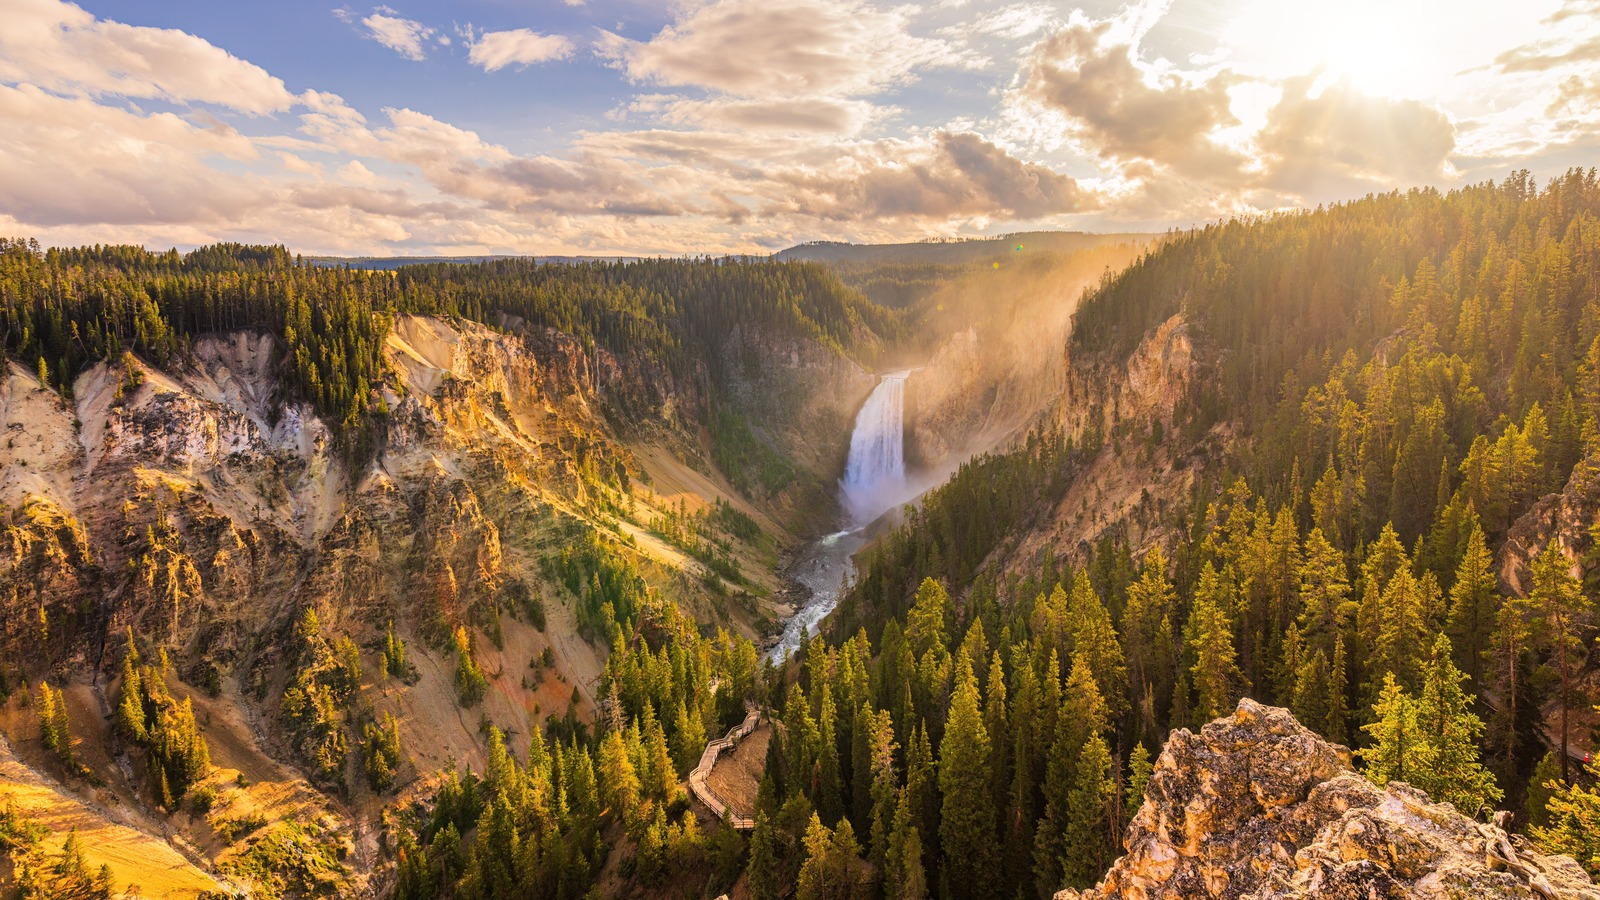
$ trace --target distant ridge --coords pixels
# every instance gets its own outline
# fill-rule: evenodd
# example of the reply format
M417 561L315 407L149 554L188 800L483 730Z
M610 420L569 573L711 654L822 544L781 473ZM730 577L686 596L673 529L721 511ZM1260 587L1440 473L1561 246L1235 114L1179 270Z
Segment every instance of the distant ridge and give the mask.
M858 244L830 241L817 241L797 245L773 254L775 259L790 261L813 261L829 263L960 264L978 262L1014 252L1070 252L1112 244L1150 241L1160 236L1152 233L1113 233L1101 234L1080 232L1042 231L1017 233L981 239L879 244Z
M452 264L473 264L506 259L533 259L539 262L555 264L575 264L587 262L624 262L635 261L646 258L637 256L541 256L514 254L467 256L356 257L312 256L303 257L306 261L318 266L335 267L347 267L366 270L392 270L406 266L441 263Z

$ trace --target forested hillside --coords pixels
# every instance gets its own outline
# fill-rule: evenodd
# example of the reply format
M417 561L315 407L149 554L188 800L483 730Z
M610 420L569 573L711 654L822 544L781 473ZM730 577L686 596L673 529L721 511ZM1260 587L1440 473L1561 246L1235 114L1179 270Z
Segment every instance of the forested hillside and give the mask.
M438 263L404 267L394 272L330 268L305 264L280 247L214 245L183 254L125 246L41 250L35 241L3 240L0 248L0 347L38 369L41 381L67 392L85 364L133 351L161 366L183 361L197 336L245 329L265 331L283 342L287 399L304 400L339 428L342 438L370 453L383 414L375 389L386 375L381 349L397 313L457 316L489 325L554 329L615 354L654 363L685 383L709 375L713 385L722 377L720 343L736 328L767 329L842 351L872 352L877 341L894 338L900 326L895 315L861 298L821 266L735 259L557 265L501 258L473 265Z
M570 898L627 885L732 883L743 843L730 831L703 829L681 784L708 739L742 719L759 679L756 644L787 611L778 567L809 521L829 517L833 458L848 440L848 418L872 382L864 368L902 331L902 314L875 306L820 265L736 259L542 265L518 259L369 271L307 265L280 247L211 246L185 254L118 247L43 250L31 241L4 241L0 256L0 767L0 891L107 898L138 886L150 896L506 896L509 889Z
M50 391L128 392L131 412L78 398L89 460L120 459L130 504L32 505L14 514L12 571L26 573L28 619L5 636L63 660L59 635L93 622L136 625L109 635L103 703L117 711L110 745L139 766L138 795L166 811L217 791L204 835L227 833L219 872L296 897L318 892L283 880L358 870L402 898L717 894L765 899L1041 897L1097 882L1113 862L1167 736L1230 712L1242 696L1286 707L1318 734L1353 747L1358 768L1375 783L1405 782L1480 819L1501 808L1533 843L1600 871L1600 795L1582 761L1591 745L1600 503L1600 179L1576 171L1540 187L1526 174L1445 194L1426 189L1174 234L1147 250L1107 244L1077 258L1105 276L1079 299L1082 271L1027 261L994 280L936 266L839 268L730 260L546 267L513 260L376 273L298 266L283 251L217 247L185 256L7 246L5 342ZM788 667L762 670L747 635L772 606L746 563L777 558L767 528L792 467L772 431L812 363L794 345L883 360L916 351L944 320L978 346L985 285L1012 298L1006 334L1060 303L1077 313L1045 371L1062 390L1025 438L969 462L872 545L842 606ZM201 475L169 459L151 476L153 434L174 430L153 399L225 382L213 331L264 333L285 347L283 393L337 420L347 454L378 460L350 503L307 539L296 578L231 564L240 555L276 560L300 514L228 531L219 512L246 468L267 467L253 443ZM322 836L308 815L242 839L248 790L224 785L206 692L206 680L280 729L278 750L322 789L386 824L358 863L302 854ZM681 786L708 739L739 720L748 701L771 717L751 831L707 827ZM742 489L693 509L676 504L619 434L688 397L691 383L706 395L683 440L707 440L715 475ZM56 721L92 688L31 688L24 713L51 770L69 781L91 743ZM238 597L289 595L268 642L241 635ZM562 429L592 402L628 412L617 428ZM440 760L432 740L469 762L432 782L415 759ZM103 612L62 602L65 586L107 597ZM953 284L971 295L972 309L936 309ZM786 359L793 378L751 380L770 361ZM397 602L399 584L426 586L422 602ZM478 731L458 728L456 710L481 710ZM145 369L126 349L182 372L182 377ZM691 479L653 447L656 472ZM603 397L630 382L660 395ZM902 303L888 311L855 288Z
M1370 779L1405 781L1468 812L1509 807L1536 842L1595 866L1598 803L1581 764L1590 744L1595 524L1600 429L1600 180L1577 170L1538 189L1527 173L1457 191L1392 193L1310 212L1223 223L1175 237L1105 283L1081 304L1067 348L1069 384L1054 421L1012 452L975 459L874 548L829 633L806 651L802 678L778 707L788 730L753 846L770 849L771 861L752 860L752 884L781 885L799 869L802 896L819 852L837 866L870 864L887 896L1010 896L1092 885L1112 859L1161 741L1229 710L1241 695L1289 707L1317 732L1351 745Z

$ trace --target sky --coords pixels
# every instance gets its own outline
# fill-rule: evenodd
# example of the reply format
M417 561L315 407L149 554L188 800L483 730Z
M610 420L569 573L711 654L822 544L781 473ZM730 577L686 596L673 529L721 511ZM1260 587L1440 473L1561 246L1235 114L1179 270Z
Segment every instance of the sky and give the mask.
M1142 0L1136 3L945 0L916 4L839 0L390 0L391 5L195 0L0 0L0 234L35 237L45 244L126 243L185 248L221 240L284 244L307 255L764 253L807 240L898 241L1047 229L1102 231L1159 230L1356 198L1374 191L1483 182L1525 167L1541 178L1600 163L1600 0Z

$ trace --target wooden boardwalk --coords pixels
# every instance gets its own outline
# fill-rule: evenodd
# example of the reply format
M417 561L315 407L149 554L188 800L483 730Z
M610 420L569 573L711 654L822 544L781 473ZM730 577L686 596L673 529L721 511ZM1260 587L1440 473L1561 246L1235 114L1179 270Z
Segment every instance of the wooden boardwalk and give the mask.
M751 830L755 824L753 819L739 814L713 790L707 780L720 754L733 749L740 741L754 730L760 719L759 709L753 704L747 704L747 715L743 722L729 731L725 736L708 742L698 764L688 777L689 786L693 794L719 818L726 821L736 830Z

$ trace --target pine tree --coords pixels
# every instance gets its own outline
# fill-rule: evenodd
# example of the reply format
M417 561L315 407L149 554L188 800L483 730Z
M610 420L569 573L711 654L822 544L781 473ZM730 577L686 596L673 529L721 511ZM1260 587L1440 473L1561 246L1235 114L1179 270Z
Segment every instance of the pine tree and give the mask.
M951 600L944 586L932 578L925 578L917 590L913 606L907 617L905 636L912 652L913 658L919 661L929 653L948 653L949 632L954 616Z
M896 809L885 871L884 894L886 900L923 900L927 895L926 869L919 831L913 820L913 811L904 791Z
M1205 590L1206 576L1202 574L1202 589L1197 592L1186 632L1186 644L1195 661L1190 669L1197 698L1194 715L1198 722L1208 722L1231 710L1239 694L1238 688L1243 686L1243 674L1237 666L1232 636L1232 626L1225 611L1214 602L1212 591Z
M1440 634L1434 643L1425 672L1423 688L1416 707L1417 725L1421 739L1428 749L1409 773L1408 781L1438 801L1450 802L1465 815L1473 816L1499 802L1503 796L1492 774L1482 765L1478 743L1484 724L1471 710L1471 700L1461 689L1461 682L1467 678L1454 665L1450 640Z
M1126 784L1125 806L1130 817L1144 804L1146 787L1153 772L1153 766L1148 749L1141 742L1134 746L1129 758L1129 772Z
M816 771L814 776L816 787L811 798L817 812L825 823L833 823L835 827L845 811L842 790L840 763L835 728L837 712L830 683L824 681L822 685L822 696L818 720L818 738L815 750Z
M1573 857L1593 876L1600 876L1600 789L1588 787L1581 783L1570 783L1551 777L1542 787L1550 793L1544 812L1549 824L1530 828L1529 833L1538 847L1547 854L1564 854ZM1588 773L1591 781L1600 775L1600 768L1591 762Z
M612 817L630 821L637 814L641 795L641 783L621 732L609 730L600 743L596 769L596 780L602 792L601 798Z
M1330 718L1328 702L1332 694L1331 666L1320 648L1301 664L1299 677L1290 704L1290 708L1296 719L1308 727L1321 732Z
M1126 604L1123 609L1121 633L1128 659L1129 685L1134 697L1151 697L1142 714L1144 728L1148 731L1158 726L1157 713L1171 708L1173 683L1178 670L1172 626L1176 597L1165 571L1165 559L1159 548L1151 550L1143 562L1139 579L1128 588Z
M1512 596L1506 599L1497 613L1492 652L1496 686L1502 702L1493 717L1493 738L1500 755L1497 766L1503 777L1517 771L1520 740L1519 730L1522 716L1526 715L1524 699L1525 680L1522 676L1523 660L1532 640L1532 615L1530 599Z
M908 745L907 754L907 774L902 793L911 815L911 824L922 834L941 835L941 812L938 776L936 772L931 741L923 724L919 723ZM933 868L939 848L936 840L932 846L924 845L924 883L928 883L928 872Z
M1391 577L1381 595L1376 612L1376 631L1369 639L1373 652L1367 668L1373 679L1372 694L1377 692L1377 680L1384 674L1393 673L1401 685L1412 691L1419 687L1422 663L1426 653L1422 643L1427 630L1424 614L1431 576L1419 580L1406 568L1399 568Z
M781 896L783 887L775 837L771 823L764 811L758 811L750 838L748 863L746 868L748 884L752 900L778 900Z
M1072 633L1072 656L1085 660L1093 674L1101 694L1106 700L1114 717L1119 717L1127 711L1128 680L1124 653L1108 611L1086 578L1078 578L1074 582L1071 598L1072 618L1076 623Z
M131 649L124 659L123 674L119 688L116 718L117 729L126 740L136 744L143 744L147 739L146 717L143 703L141 678L137 663L137 653Z
M897 785L894 759L899 748L894 736L892 718L888 712L868 713L867 723L871 731L869 768L861 777L870 779L870 859L879 872L884 871L893 837L892 831L901 795Z
M1075 797L1074 791L1088 783L1080 768L1082 754L1092 738L1103 741L1099 736L1108 726L1105 706L1084 660L1078 657L1069 676L1064 705L1056 721L1055 733L1049 750L1043 787L1044 813L1037 826L1033 851L1033 868L1037 890L1051 894L1066 883L1068 859L1082 850L1072 843L1082 836L1075 818L1083 809L1074 807L1075 801L1082 807L1082 797ZM1109 778L1109 758L1105 769L1101 776Z
M1528 779L1524 809L1524 821L1530 829L1548 827L1550 823L1548 806L1551 799L1562 786L1560 779L1560 763L1554 751L1549 751L1543 756Z
M984 721L986 730L991 738L990 757L987 764L991 788L992 808L1004 810L1011 781L1010 760L1011 742L1005 738L1012 732L1008 711L1006 685L1000 652L995 650L990 661L987 686L984 699Z
M40 740L45 749L53 753L59 753L62 737L58 729L58 718L55 694L47 681L41 680L36 708L40 733Z
M914 830L913 815L907 792L903 790L898 793L889 839L884 869L883 889L886 900L897 900L913 865L921 871L921 862L920 846L916 856L908 855L907 841L910 832Z
M1578 630L1587 620L1591 604L1579 580L1570 573L1572 565L1560 548L1558 540L1553 538L1532 565L1532 587L1528 599L1528 607L1535 620L1534 640L1547 653L1547 666L1554 671L1558 686L1557 698L1561 713L1561 751L1563 781L1568 777L1568 754L1571 708L1577 700L1576 684L1578 671L1584 659L1585 648Z
M1313 529L1306 539L1302 561L1298 574L1302 611L1299 617L1299 635L1304 647L1323 650L1330 657L1335 639L1343 631L1350 614L1348 577L1343 556L1324 536L1321 529ZM1289 665L1291 677L1298 671L1299 659Z
M381 657L383 673L385 677L405 678L409 670L406 659L405 642L396 636L391 621L386 632L383 650Z
M1340 635L1336 640L1335 651L1328 684L1329 694L1326 719L1323 734L1330 740L1342 744L1348 742L1348 724L1349 720L1347 663L1344 636Z
M1463 556L1455 574L1455 582L1451 589L1448 631L1457 652L1458 664L1468 675L1470 685L1483 686L1482 676L1490 648L1499 598L1492 566L1492 559L1482 530L1474 520Z
M1386 674L1379 698L1373 708L1373 721L1362 728L1371 738L1373 744L1355 751L1364 763L1366 776L1381 787L1392 780L1409 781L1413 774L1427 762L1422 758L1428 749L1418 731L1417 704L1401 687L1392 672Z
M855 710L850 729L850 739L851 751L848 783L851 796L850 815L852 822L869 835L870 846L872 815L872 743L876 726L876 715L868 701L864 700Z
M1005 817L1001 823L1003 850L1002 866L1013 889L1031 872L1035 823L1038 819L1036 769L1042 768L1040 760L1049 735L1042 735L1037 704L1037 682L1033 664L1017 651L1015 673L1017 685L1012 706L1012 778L1008 793Z
M1082 744L1075 740L1078 734L1068 716L1064 715L1057 718L1056 730L1049 748L1042 790L1044 798L1043 815L1036 824L1032 863L1036 891L1043 896L1051 896L1064 885L1066 859L1072 849L1068 844L1073 786L1078 754Z
M474 661L471 646L471 641L465 626L458 626L454 634L454 643L458 656L455 684L461 705L470 707L482 701L487 688L487 678Z
M997 858L992 799L986 770L991 744L980 713L977 681L969 666L959 666L946 730L940 746L938 775L942 801L940 816L940 842L943 855L942 883L948 887L948 897L961 899L987 897Z
M795 900L852 900L861 888L859 849L849 820L841 821L838 828L831 831L823 825L819 817L813 813L803 841L807 856L801 867L796 888Z
M894 900L927 900L928 890L924 866L913 865L906 868L903 879L898 885ZM922 845L918 829L912 825L907 831L904 854L907 859L917 860L922 854Z
M1065 841L1068 852L1063 863L1063 876L1067 885L1084 888L1092 885L1108 867L1113 856L1112 804L1115 798L1116 784L1112 777L1112 757L1100 734L1092 732L1078 755L1071 787L1068 794L1068 822Z

